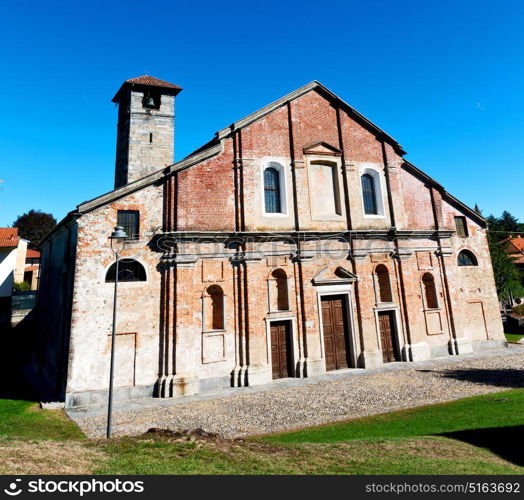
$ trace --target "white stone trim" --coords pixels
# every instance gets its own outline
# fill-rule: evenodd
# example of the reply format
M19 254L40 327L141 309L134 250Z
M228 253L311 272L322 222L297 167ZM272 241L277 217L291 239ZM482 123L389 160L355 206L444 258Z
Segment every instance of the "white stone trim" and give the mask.
M341 168L341 161L340 157L324 155L306 155L307 176L309 197L309 208L311 220L320 221L338 221L344 219L344 211L343 200L341 190L343 183ZM311 177L311 165L324 165L335 169L333 192L335 209L335 213L331 214L315 214L314 210L316 194Z
M260 182L261 204L262 217L286 217L289 215L287 189L287 170L283 159L274 157L263 157L260 166ZM273 168L277 170L279 174L280 202L281 208L281 212L274 213L272 212L266 212L265 202L264 175L266 169Z
M382 348L379 318L378 320L379 313L388 312L393 312L395 327L395 335L397 343L398 353L399 357L401 361L409 361L404 354L407 346L404 342L403 338L401 338L401 324L399 316L399 306L395 304L394 306L388 307L379 307L374 309L375 321L376 327L377 345L379 350L382 356Z
M383 186L382 173L376 168L368 166L362 166L359 171L360 191L360 195L362 207L362 213L364 218L372 219L375 218L385 218L384 198L383 194L385 190ZM368 174L372 176L374 181L377 210L378 214L366 214L363 195L362 176Z
M299 360L298 331L296 323L296 317L291 314L274 317L270 317L266 316L264 319L266 332L266 347L267 365L269 368L269 373L272 381L272 367L271 344L271 323L276 322L282 322L286 321L290 323L290 337L291 341L290 348L290 352L292 371L292 377L297 377L297 363Z
M345 296L346 304L346 310L349 334L350 354L351 365L356 368L358 365L358 355L357 351L360 352L363 346L358 345L358 339L355 333L355 327L352 294L353 296L352 285L339 285L325 286L325 285L316 289L317 295L317 303L319 322L319 328L320 346L321 358L325 361L325 349L322 316L321 298L326 296L341 295Z

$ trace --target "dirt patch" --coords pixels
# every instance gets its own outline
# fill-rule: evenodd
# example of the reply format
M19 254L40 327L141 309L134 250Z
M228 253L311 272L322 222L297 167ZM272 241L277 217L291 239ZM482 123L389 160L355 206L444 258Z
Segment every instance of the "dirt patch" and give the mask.
M99 463L106 458L106 454L79 442L38 441L34 442L18 441L0 442L0 455L2 459L0 466L0 474L7 474L91 474Z

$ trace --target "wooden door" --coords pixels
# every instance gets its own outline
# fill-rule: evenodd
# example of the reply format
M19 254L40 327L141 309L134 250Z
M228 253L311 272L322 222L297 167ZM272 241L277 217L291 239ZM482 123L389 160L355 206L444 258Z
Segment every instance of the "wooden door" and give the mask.
M348 330L346 304L345 297L341 296L330 296L321 298L323 334L324 339L326 370L331 371L350 367L348 357L349 352L348 343Z
M279 322L272 322L270 327L272 360L272 378L275 379L290 377L292 377L290 347L290 333L289 322L285 321Z
M379 322L383 362L385 363L394 361L398 361L397 349L394 334L395 336L395 329L393 311L388 311L379 313Z

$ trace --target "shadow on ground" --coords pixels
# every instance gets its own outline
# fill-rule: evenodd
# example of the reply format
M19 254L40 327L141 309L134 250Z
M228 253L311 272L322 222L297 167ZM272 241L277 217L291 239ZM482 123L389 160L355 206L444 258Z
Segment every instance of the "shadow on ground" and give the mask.
M524 449L521 444L524 442L524 425L519 426L491 428L458 431L454 432L439 434L442 436L467 443L479 447L486 448L501 458L519 466L524 466Z
M462 369L442 370L416 370L420 372L429 372L438 374L442 377L485 385L489 385L498 387L517 388L524 388L524 370L508 368L506 369L496 369L460 368Z
M32 360L32 347L34 343L35 331L31 312L24 320L15 327L11 327L10 325L2 324L0 329L2 337L2 347L0 350L0 399L13 399L33 401L38 400L37 394L33 389L27 378L27 372Z

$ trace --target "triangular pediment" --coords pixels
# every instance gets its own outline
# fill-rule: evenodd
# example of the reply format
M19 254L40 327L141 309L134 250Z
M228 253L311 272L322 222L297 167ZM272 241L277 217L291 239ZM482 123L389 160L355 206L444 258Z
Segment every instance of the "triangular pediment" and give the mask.
M319 272L312 280L314 285L319 286L324 285L351 284L359 278L355 274L340 266L335 269L330 268L326 268Z
M339 149L325 142L319 142L306 147L303 150L305 155L321 155L338 156L342 156L342 151Z

